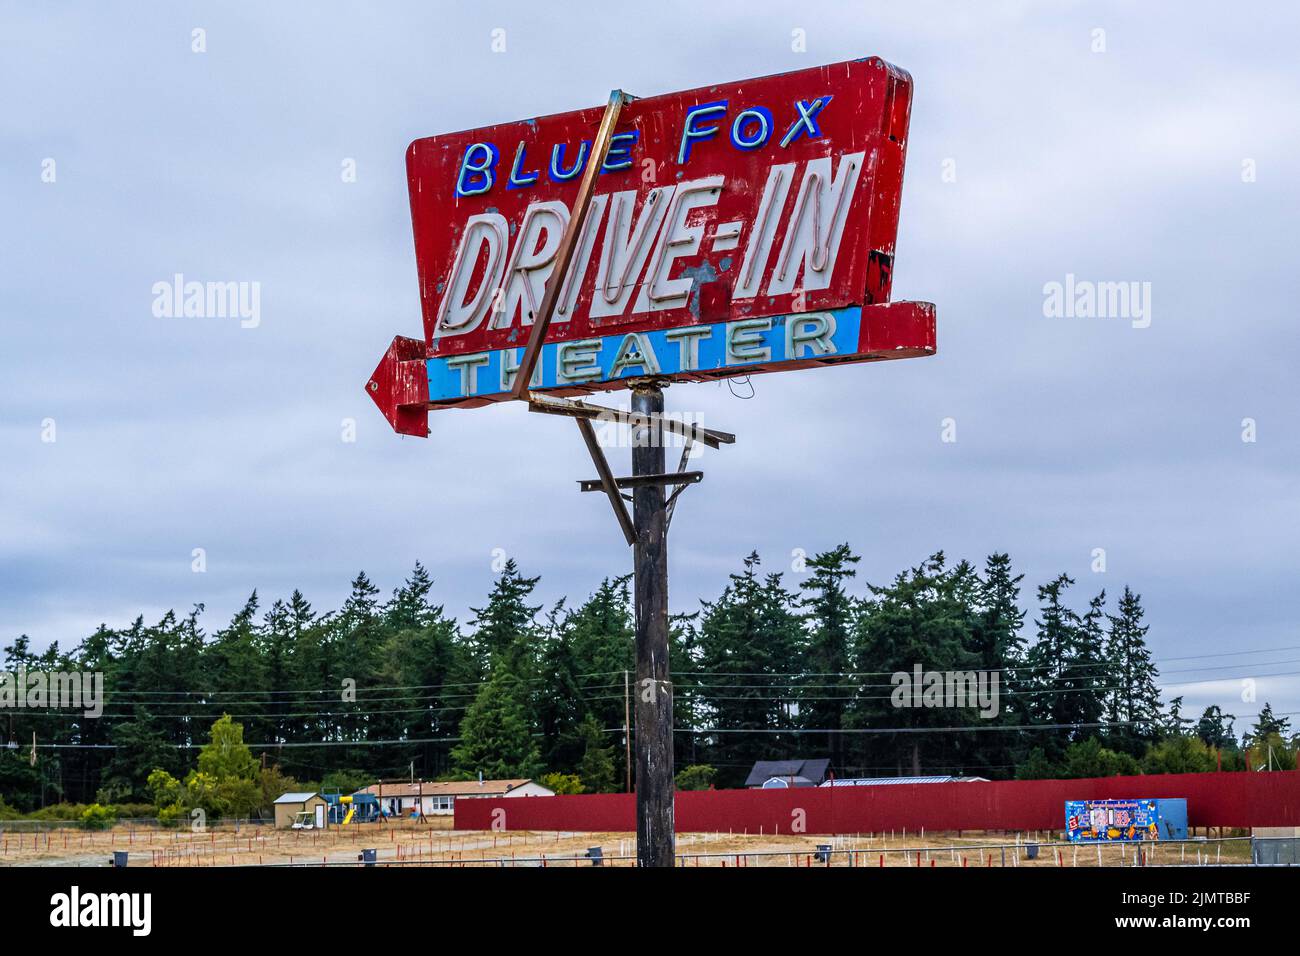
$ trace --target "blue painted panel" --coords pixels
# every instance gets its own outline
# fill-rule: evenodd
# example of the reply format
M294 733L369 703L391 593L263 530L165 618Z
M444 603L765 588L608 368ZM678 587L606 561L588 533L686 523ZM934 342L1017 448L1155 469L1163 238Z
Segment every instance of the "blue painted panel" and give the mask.
M655 374L671 378L726 368L773 367L827 357L850 358L858 352L861 328L861 307L854 306L836 310L635 333L620 333L598 338L544 344L533 381L534 389L553 389ZM510 378L525 350L520 348L429 359L427 363L430 402L497 395L509 391Z

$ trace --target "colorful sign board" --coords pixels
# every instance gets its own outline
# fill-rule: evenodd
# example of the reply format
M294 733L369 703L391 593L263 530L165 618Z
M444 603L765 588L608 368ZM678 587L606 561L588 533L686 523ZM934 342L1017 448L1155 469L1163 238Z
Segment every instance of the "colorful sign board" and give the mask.
M622 387L631 379L648 376L695 380L819 365L929 355L935 351L934 308L928 303L889 303L911 99L909 75L877 57L631 101L622 108L529 387L562 396ZM415 140L406 155L424 331L423 342L398 338L384 362L422 363L406 370L379 366L367 388L398 431L424 435L423 412L441 407L470 407L507 399L564 234L604 109L595 108Z
M1101 842L1128 842L1177 839L1185 839L1187 830L1186 800L1181 799L1105 799L1095 800L1065 801L1066 837L1072 841Z

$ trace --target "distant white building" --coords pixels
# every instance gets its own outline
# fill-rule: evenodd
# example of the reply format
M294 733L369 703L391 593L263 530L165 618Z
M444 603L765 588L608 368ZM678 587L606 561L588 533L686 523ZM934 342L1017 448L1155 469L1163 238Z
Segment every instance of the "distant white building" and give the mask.
M358 792L374 795L379 801L382 810L392 816L408 816L421 804L423 816L453 814L455 800L494 797L536 797L555 796L554 791L530 779L385 783L371 785Z
M989 782L985 777L969 776L929 775L924 776L881 777L863 778L830 779L820 784L821 787L845 787L917 784L950 783L959 782Z

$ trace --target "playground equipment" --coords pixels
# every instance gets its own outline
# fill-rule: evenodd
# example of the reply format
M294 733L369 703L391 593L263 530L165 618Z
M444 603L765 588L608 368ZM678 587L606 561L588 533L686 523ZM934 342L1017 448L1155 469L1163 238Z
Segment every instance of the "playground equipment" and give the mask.
M338 792L321 794L327 802L329 823L344 827L353 821L361 823L377 821L381 816L379 802L373 794L360 793L345 795Z

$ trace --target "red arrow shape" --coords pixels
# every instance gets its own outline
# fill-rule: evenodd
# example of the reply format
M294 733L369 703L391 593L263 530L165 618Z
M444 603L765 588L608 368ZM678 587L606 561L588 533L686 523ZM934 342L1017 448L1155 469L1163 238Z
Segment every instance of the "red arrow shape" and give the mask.
M366 386L365 390L397 433L426 438L430 431L427 423L428 407L428 384L424 342L397 335L376 368Z

